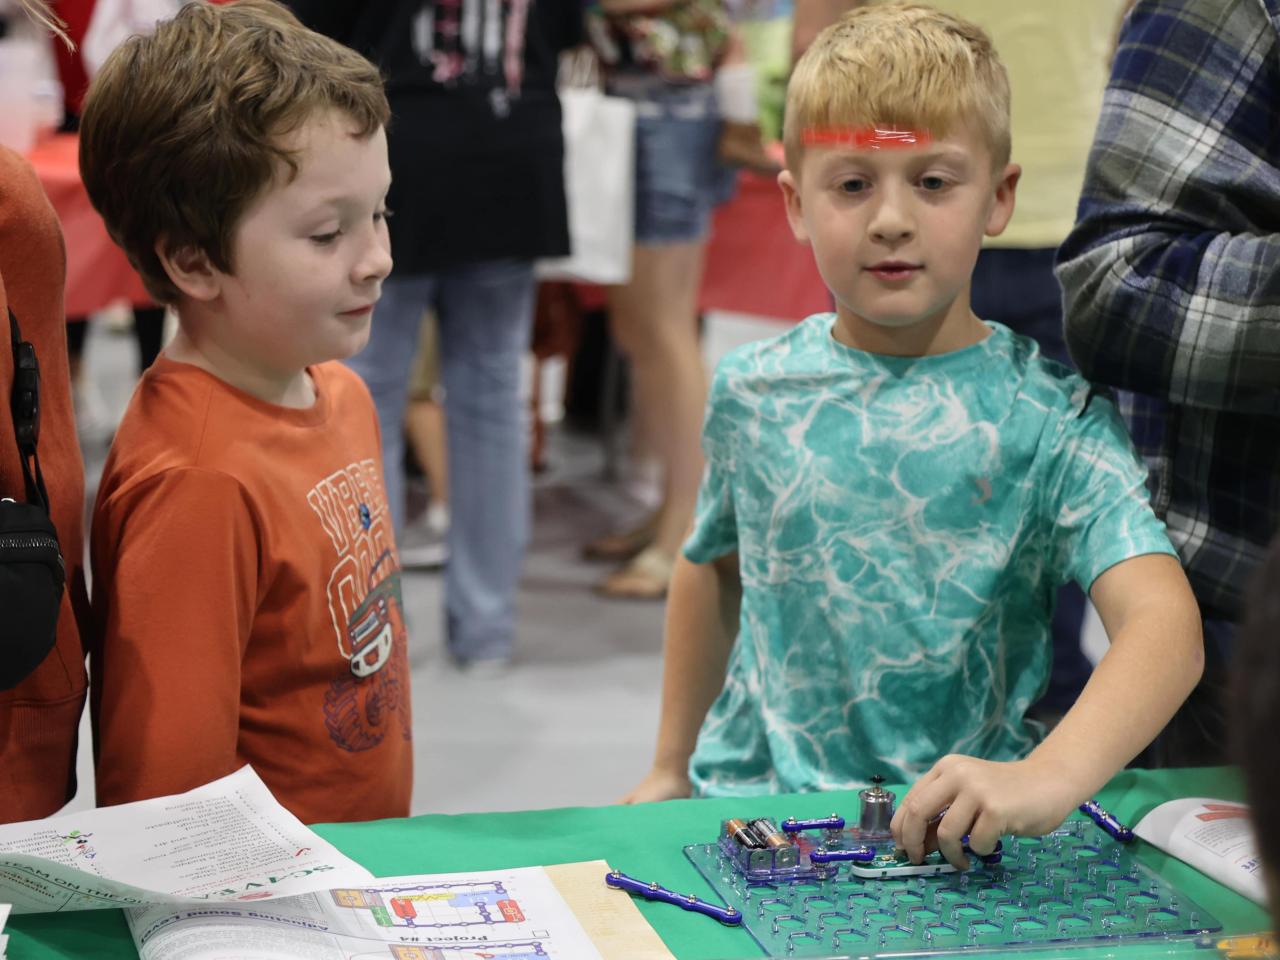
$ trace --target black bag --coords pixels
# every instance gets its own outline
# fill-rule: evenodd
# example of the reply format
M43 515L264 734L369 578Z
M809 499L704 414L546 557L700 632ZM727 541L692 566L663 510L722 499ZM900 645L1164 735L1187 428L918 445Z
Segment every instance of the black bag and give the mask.
M49 501L36 452L39 430L39 369L33 345L22 340L16 317L10 309L9 318L13 355L12 417L25 483L26 503L6 497L0 499L0 690L8 690L24 680L46 657L55 644L57 622L65 580L65 566L56 532L49 515Z

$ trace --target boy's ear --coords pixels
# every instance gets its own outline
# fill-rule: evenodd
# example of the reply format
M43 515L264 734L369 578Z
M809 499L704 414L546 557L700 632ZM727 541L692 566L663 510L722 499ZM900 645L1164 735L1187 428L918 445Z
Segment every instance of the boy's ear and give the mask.
M809 241L808 233L802 216L802 204L797 181L789 169L785 169L777 176L777 182L783 194L788 220L794 236L798 241L807 245Z
M198 301L209 301L219 296L221 273L213 265L204 251L192 246L174 248L169 246L164 237L156 240L155 251L157 256L173 284L186 296Z
M1005 230L1014 212L1016 190L1022 171L1018 164L1008 163L996 181L994 202L984 231L987 236L997 236Z

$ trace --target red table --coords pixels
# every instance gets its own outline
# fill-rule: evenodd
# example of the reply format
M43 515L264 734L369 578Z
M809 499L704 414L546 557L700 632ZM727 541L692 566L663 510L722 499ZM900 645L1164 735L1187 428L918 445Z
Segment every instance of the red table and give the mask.
M102 219L92 207L80 177L78 163L78 136L64 133L40 143L27 154L59 218L66 243L67 263L65 310L68 317L84 317L121 299L135 306L154 305L138 275L129 264L124 254L109 237Z

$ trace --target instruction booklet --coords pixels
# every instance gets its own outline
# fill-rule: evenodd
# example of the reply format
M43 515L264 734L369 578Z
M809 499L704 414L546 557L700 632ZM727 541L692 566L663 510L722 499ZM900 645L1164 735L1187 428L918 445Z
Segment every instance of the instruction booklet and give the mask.
M315 834L278 803L250 766L186 793L15 824L0 826L0 903L12 903L13 915L160 904L198 904L250 902L369 882L373 875Z
M122 907L141 960L297 960L476 960L672 960L672 956L629 898L605 886L608 864L602 861L492 871L377 878L313 832L279 804L249 766L187 793L0 827L0 960L5 956L4 922L10 911L18 914Z
M1267 899L1258 847L1249 818L1249 808L1244 804L1207 798L1187 798L1165 802L1152 809L1134 828L1135 834L1173 856L1182 860L1249 899L1265 906Z
M141 960L223 960L250 956L256 960L465 960L671 960L671 955L628 898L607 890L603 881L608 864L597 862L491 871L394 877L260 904L223 904L181 909L158 905L125 911ZM585 890L588 903L578 899L577 890Z

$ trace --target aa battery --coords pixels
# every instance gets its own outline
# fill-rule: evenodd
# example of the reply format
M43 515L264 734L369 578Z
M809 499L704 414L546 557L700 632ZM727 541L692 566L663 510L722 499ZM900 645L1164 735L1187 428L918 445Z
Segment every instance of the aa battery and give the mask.
M765 846L777 849L791 846L790 838L778 829L772 821L767 818L758 818L750 821L750 827L762 841Z
M724 825L725 833L743 847L750 849L761 849L765 847L763 840L752 830L750 825L742 820L734 818L726 821Z

